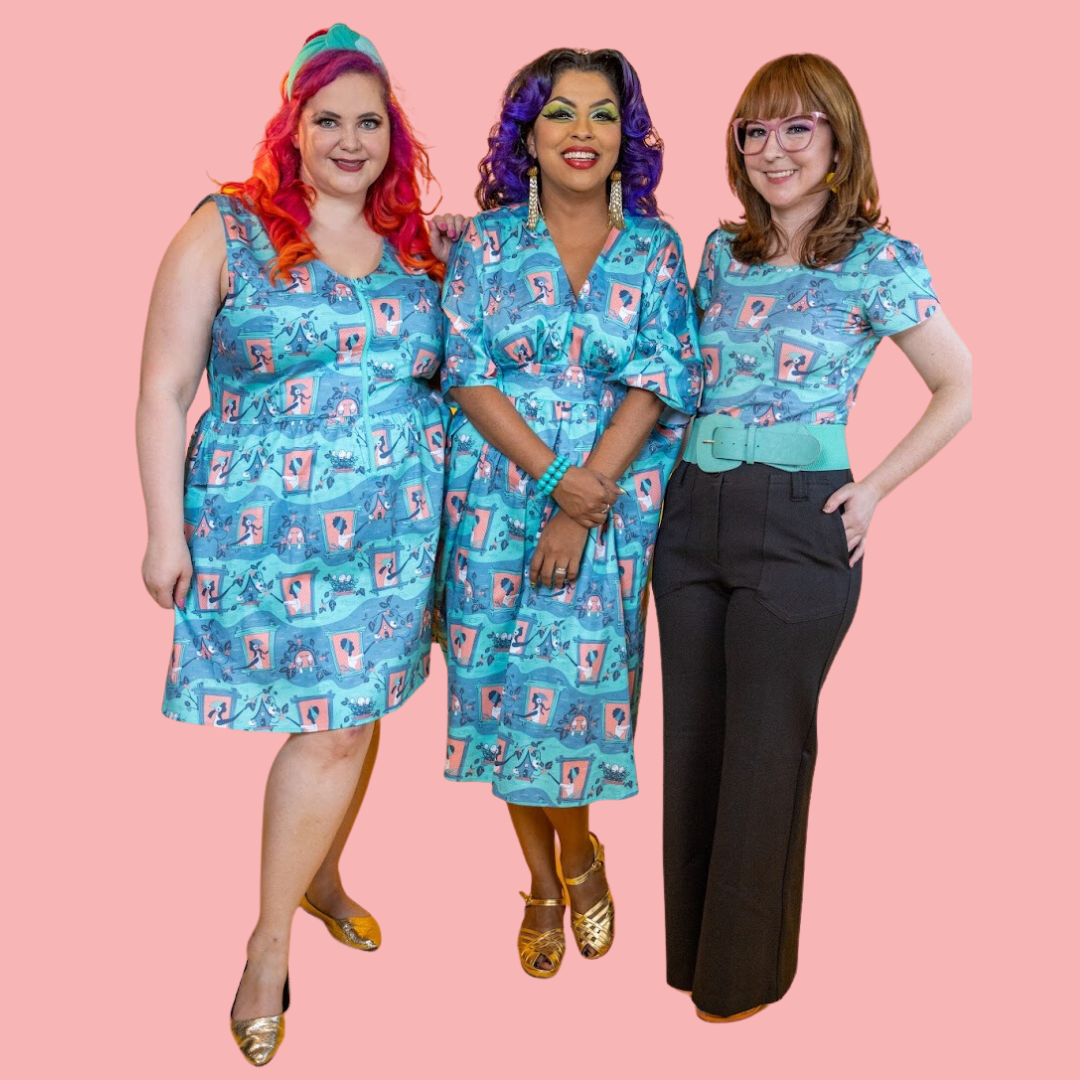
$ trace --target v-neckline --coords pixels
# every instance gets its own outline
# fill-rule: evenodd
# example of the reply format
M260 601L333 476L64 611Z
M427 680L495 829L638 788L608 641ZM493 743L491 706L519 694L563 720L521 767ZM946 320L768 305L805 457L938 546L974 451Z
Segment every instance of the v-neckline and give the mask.
M574 299L575 307L587 295L591 292L591 284L594 275L616 243L619 234L624 231L615 226L610 227L604 242L593 263L585 277L580 291L575 291L558 248L543 217L540 217L537 228L542 230L556 257L561 275Z

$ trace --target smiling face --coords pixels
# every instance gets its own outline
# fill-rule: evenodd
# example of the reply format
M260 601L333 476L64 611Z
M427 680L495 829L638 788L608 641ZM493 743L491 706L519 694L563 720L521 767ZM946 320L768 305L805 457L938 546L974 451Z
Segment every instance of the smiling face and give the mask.
M775 130L769 131L762 152L744 156L746 170L752 186L766 201L774 212L812 210L816 213L827 202L828 192L821 189L826 176L834 167L837 157L833 134L827 120L819 118L809 146L802 150L788 151L781 146ZM785 124L785 130L797 137L801 124L804 131L812 122L807 120ZM746 126L751 143L756 136L759 141L766 134L764 126L756 128L752 123ZM770 124L784 118L765 118ZM794 110L797 116L801 107Z
M537 160L543 186L549 192L558 191L573 198L601 192L606 199L606 180L617 165L621 146L622 126L616 91L604 76L596 72L567 71L559 77L527 140L528 152Z
M373 75L349 72L340 76L312 96L304 106L293 142L301 156L300 178L322 195L334 197L362 197L386 167L390 151L390 126L379 80Z

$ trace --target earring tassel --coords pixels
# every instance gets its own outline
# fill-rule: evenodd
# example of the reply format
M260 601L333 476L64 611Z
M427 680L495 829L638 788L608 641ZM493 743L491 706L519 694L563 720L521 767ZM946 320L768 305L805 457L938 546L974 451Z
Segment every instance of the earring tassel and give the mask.
M621 172L617 170L610 175L609 210L609 226L621 229L625 228L625 223L623 211L623 193Z
M538 170L535 165L528 168L528 210L526 226L529 230L535 230L541 215L538 188Z

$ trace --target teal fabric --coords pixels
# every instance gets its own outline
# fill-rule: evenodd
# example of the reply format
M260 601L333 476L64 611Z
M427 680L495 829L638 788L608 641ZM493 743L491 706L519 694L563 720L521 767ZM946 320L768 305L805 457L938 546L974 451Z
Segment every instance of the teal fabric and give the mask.
M291 97L293 85L300 70L311 58L324 51L337 50L355 51L363 53L373 60L385 71L385 66L374 45L369 39L352 30L344 23L336 23L323 34L313 38L304 45L291 66L286 80L285 93L286 98Z
M208 373L211 405L196 424L187 459L183 516L195 574L183 608L175 608L175 636L163 707L166 715L185 722L237 729L296 733L364 724L401 705L422 682L428 671L444 457L442 396L426 380L437 371L443 350L437 283L405 267L387 240L378 267L365 278L343 278L317 259L295 266L286 282L270 282L267 265L276 254L259 218L228 196L216 195L227 244L228 293L213 324Z
M638 789L632 741L643 663L647 584L663 494L700 391L700 362L680 239L666 222L627 216L625 229L613 231L579 294L575 296L545 223L529 231L524 207L510 207L478 214L452 253L442 300L449 322L443 388L487 386L502 389L540 440L576 465L583 465L630 387L649 389L667 406L635 460L618 482L622 490L605 525L589 532L577 581L559 588L531 587L527 574L543 525L557 507L532 478L490 444L459 409L451 422L443 542L449 707L446 777L490 783L496 796L520 805L567 806L632 796Z
M843 261L820 269L744 264L733 258L730 235L717 229L707 241L694 296L701 312L700 341L706 371L701 413L724 412L746 425L762 426L775 423L846 424L861 379L881 338L911 327L931 317L940 306L918 246L870 228Z

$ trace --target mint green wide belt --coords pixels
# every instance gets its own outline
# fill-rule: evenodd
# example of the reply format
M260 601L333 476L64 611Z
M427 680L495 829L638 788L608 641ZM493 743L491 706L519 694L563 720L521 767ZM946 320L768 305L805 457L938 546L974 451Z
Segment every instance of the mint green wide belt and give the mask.
M685 460L708 472L722 472L745 464L762 463L786 471L822 471L847 469L849 465L846 444L846 429L844 425L808 425L796 423L781 423L768 426L747 426L724 413L695 417L684 454Z

